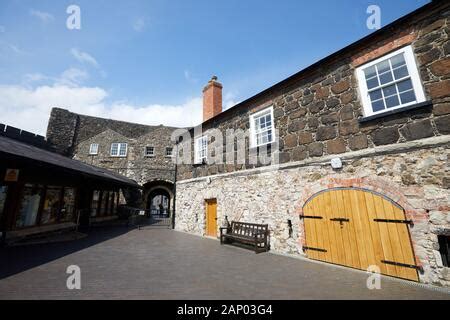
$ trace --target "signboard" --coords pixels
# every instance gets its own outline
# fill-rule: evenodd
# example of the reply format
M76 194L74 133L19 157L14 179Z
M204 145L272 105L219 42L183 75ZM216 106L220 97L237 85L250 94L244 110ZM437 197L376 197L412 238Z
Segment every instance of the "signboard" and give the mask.
M7 182L17 182L18 180L19 174L19 170L17 169L7 169L6 172L4 181Z
M139 213L139 215L143 216L144 214L145 216L145 211L143 210L142 209Z

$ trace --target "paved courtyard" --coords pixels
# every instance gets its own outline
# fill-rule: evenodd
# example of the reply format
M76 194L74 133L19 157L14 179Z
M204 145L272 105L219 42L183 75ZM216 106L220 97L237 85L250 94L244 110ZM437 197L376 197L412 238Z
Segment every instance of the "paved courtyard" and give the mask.
M255 254L251 251L231 246L220 246L218 241L198 237L165 229L150 229L142 230L115 227L93 229L88 237L70 242L33 245L0 249L0 299L450 299L449 294L400 281L382 277L382 290L367 290L366 285L367 277L365 273L318 263L271 254ZM81 290L67 290L66 285L66 267L74 264L81 268Z

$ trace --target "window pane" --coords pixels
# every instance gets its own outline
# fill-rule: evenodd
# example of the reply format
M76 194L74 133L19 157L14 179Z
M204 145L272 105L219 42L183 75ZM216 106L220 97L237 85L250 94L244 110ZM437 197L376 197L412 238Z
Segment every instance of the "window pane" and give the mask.
M372 106L373 112L375 112L380 111L385 109L384 105L384 101L382 100L377 100L379 101L372 102Z
M371 100L372 101L378 100L382 98L381 88L377 90L373 91L369 93Z
M26 227L35 225L43 190L43 186L35 186L27 184L24 188L20 204L20 208L18 218L16 222L16 227Z
M60 200L62 188L60 187L48 187L45 194L44 206L43 207L41 219L41 224L46 224L55 223L59 214L61 204Z
M411 91L407 91L401 94L400 95L402 103L403 104L404 104L415 101L416 99L415 94L413 90L409 90Z
M382 84L386 84L394 80L393 79L391 72L390 71L385 73L379 76L380 80L381 85Z
M379 86L378 78L376 77L368 80L367 81L367 86L369 90L371 89Z
M121 143L120 145L120 149L119 154L120 156L124 156L126 155L126 151L127 145L126 143Z
M90 154L97 154L98 152L98 144L91 144L90 147Z
M376 71L375 66L371 66L371 67L364 69L364 71L366 79L372 78L372 77L376 76Z
M397 84L398 90L400 92L402 92L410 90L413 88L412 83L412 82L409 78L408 80L402 81Z
M109 196L108 198L108 193L107 191L103 191L102 193L102 197L100 209L100 215L104 215L108 212L106 212L108 203Z
M8 188L7 186L0 186L0 221L1 221L5 205L6 201L7 192Z
M118 145L117 143L113 143L111 146L111 155L116 156L118 153Z
M385 97L391 96L395 94L397 94L396 86L395 85L391 85L389 86L388 86L384 88L383 89L383 93Z
M386 100L386 106L387 108L391 108L399 105L400 103L397 95L384 99Z
M74 220L75 212L75 189L73 188L65 188L64 190L64 194L62 207L61 212L61 219L59 219L63 222L73 221Z
M404 59L403 53L401 53L391 58L391 63L393 68L396 68L400 66L405 64L406 63Z
M97 214L98 205L99 201L100 191L96 190L93 193L93 195L91 205L91 217L95 217Z
M380 74L385 73L385 72L390 70L390 65L388 60L386 60L381 62L376 65L378 70L378 74Z
M408 72L408 70L406 66L404 66L394 70L394 75L396 79L400 79L405 77L409 75Z

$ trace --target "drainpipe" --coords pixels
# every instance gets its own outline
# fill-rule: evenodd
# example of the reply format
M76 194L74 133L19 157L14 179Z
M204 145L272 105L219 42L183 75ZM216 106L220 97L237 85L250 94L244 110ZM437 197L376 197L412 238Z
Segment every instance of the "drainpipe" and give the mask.
M173 189L174 199L173 211L172 218L172 229L175 229L175 222L176 204L176 193L177 175L178 156L178 149L179 139L177 138L175 143L176 143L175 161L174 180L174 185Z

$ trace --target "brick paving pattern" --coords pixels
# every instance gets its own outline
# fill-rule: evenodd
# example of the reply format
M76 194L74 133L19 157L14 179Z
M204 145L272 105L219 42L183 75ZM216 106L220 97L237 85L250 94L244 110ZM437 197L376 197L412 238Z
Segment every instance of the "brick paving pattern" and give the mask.
M0 249L0 299L410 299L450 299L450 294L383 277L381 290L367 290L366 285L367 274L360 272L328 265L271 254L255 254L250 250L229 246L220 246L218 241L203 238L165 229L128 229L124 226L92 229L88 237L70 242L33 245ZM66 285L66 267L73 264L80 266L82 290L67 290Z

